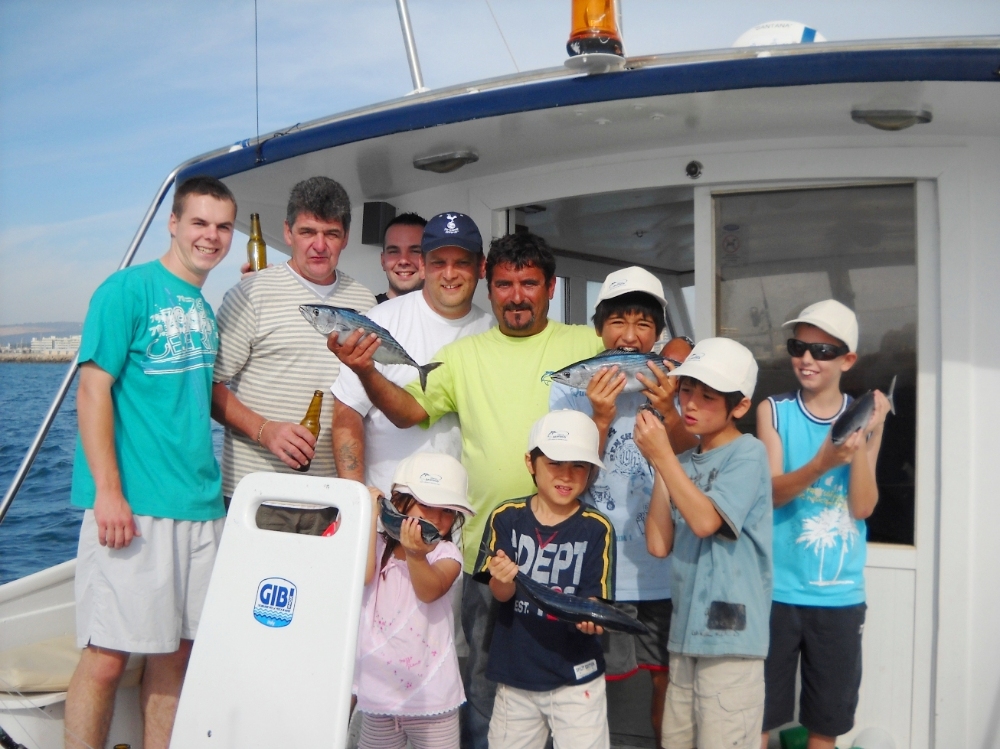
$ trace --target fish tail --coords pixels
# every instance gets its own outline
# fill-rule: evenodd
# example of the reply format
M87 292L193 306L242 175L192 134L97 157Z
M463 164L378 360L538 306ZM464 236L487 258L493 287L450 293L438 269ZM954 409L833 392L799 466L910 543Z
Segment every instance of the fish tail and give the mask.
M891 382L890 387L886 395L888 401L890 406L890 411L894 416L896 413L896 409L894 401L894 390L898 376L894 376Z
M429 373L438 367L441 366L442 362L431 362L425 365L417 367L422 391L426 391L427 377Z

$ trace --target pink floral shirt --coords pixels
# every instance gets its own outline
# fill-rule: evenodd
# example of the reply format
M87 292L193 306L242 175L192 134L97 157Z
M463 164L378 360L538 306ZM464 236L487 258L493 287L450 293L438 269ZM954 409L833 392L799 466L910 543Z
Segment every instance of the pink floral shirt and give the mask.
M363 596L354 683L358 710L372 714L406 716L427 716L448 712L466 702L454 646L454 619L452 597L462 580L461 574L446 594L430 604L420 603L413 589L406 562L391 556L385 567L365 589ZM456 544L441 540L428 555L427 560L432 564L442 559L453 559L461 565L463 558ZM376 542L376 564L380 563L386 545L380 534Z

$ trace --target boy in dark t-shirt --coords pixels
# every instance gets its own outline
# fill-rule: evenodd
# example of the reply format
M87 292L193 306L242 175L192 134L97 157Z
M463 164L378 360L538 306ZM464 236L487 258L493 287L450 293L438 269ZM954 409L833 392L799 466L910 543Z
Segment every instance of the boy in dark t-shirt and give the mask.
M489 730L490 748L545 746L550 730L557 745L599 749L609 747L602 648L597 637L604 631L591 621L572 625L545 614L517 590L514 580L519 571L552 589L578 596L611 600L614 596L615 535L610 521L597 510L581 505L579 498L603 466L598 456L599 436L594 422L578 411L562 410L543 415L532 428L525 462L539 490L533 496L504 502L490 514L476 568L476 579L489 584L494 597L501 602L492 639L486 677L499 683Z

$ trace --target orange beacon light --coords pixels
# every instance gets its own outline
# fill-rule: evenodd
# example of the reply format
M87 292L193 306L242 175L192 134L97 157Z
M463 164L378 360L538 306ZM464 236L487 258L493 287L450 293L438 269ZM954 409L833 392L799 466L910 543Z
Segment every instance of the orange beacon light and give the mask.
M609 54L624 57L624 50L619 28L620 14L618 0L572 0L572 22L570 38L567 43L567 51L570 57L593 54Z

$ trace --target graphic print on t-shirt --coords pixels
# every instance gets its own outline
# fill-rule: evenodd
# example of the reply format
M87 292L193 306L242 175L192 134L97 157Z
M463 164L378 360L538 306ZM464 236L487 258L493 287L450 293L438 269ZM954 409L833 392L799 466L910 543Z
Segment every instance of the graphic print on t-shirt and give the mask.
M519 533L519 529L511 528L511 547L516 549L517 561L520 571L537 582L541 583L555 590L573 595L580 583L584 560L588 545L588 541L576 541L558 542L559 531L555 530L543 538L539 529L535 528L535 539L526 533Z
M170 306L161 307L149 317L149 334L153 337L146 350L146 357L142 364L144 374L167 374L213 366L218 346L218 335L215 323L207 312L203 298L177 295Z

